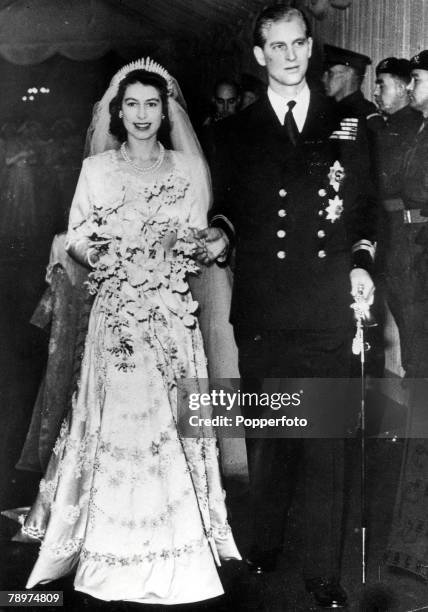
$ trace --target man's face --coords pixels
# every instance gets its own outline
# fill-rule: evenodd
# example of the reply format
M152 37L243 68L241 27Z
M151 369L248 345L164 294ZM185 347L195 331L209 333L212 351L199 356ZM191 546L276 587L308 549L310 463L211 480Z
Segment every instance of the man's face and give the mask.
M424 115L428 115L428 70L414 69L411 74L412 78L411 82L408 87L410 102L411 106L417 110L421 111Z
M284 87L294 87L304 82L312 49L312 39L307 37L304 22L297 16L287 21L274 22L270 27L265 29L265 43L263 47L254 46L254 53L257 61L261 66L265 66L267 70L270 84L273 89Z
M254 103L258 99L258 95L255 92L247 90L242 93L241 110L242 110Z
M217 89L215 93L214 102L216 109L216 113L219 118L224 118L231 115L235 114L237 112L239 104L239 98L236 89L231 85L225 84L221 84Z
M389 73L382 73L378 75L374 92L374 98L380 110L388 114L393 114L402 107L404 92L404 84L399 79L395 78Z
M324 73L322 81L325 88L325 92L327 96L335 98L338 96L340 97L341 93L344 88L348 78L349 67L339 64L329 67Z

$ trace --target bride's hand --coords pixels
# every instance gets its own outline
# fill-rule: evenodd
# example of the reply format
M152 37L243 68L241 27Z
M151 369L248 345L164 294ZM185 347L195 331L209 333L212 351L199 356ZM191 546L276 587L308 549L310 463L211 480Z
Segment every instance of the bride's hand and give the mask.
M105 238L101 237L99 238L90 240L88 246L86 253L86 260L83 265L88 265L92 268L94 268L98 262L102 254L106 252L108 246L112 240L111 238Z
M229 242L223 230L216 227L209 227L195 232L195 239L196 247L194 255L197 261L206 265L207 265L218 259L223 258L227 252Z

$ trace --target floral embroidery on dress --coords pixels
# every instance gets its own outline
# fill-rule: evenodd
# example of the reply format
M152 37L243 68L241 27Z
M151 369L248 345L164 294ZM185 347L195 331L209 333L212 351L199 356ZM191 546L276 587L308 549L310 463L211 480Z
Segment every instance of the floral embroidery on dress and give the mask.
M22 533L36 539L42 540L45 534L46 530L47 529L41 528L39 528L35 526L27 525L23 525L22 529Z
M83 548L81 552L82 559L86 560L90 560L112 566L125 566L138 565L145 562L152 562L158 559L164 559L175 558L199 552L202 549L207 547L207 541L205 537L199 540L191 542L181 547L177 547L170 549L164 549L160 551L153 551L143 554L138 554L130 556L119 556L114 554L93 552Z
M67 524L72 525L77 521L81 513L80 505L67 505L63 507L57 502L53 502L52 508L56 508L61 512L63 519Z
M83 470L91 470L93 466L95 447L98 440L99 430L98 430L93 433L88 433L84 435L78 440L68 437L65 443L66 454L61 461L60 468L60 473L62 472L63 468L70 460L70 455L72 452L75 456L73 460L74 474L75 478L81 477Z
M211 534L209 534L215 537L215 538L224 539L228 538L230 536L231 532L231 528L228 523L224 525L220 526L216 526L216 528L213 528Z
M48 550L52 554L58 557L66 557L71 554L79 552L83 542L83 538L72 538L60 544L52 544L48 542L44 541L41 546L41 549Z
M61 427L58 438L56 440L55 445L53 448L52 452L56 455L60 455L65 445L69 430L69 428L68 424L66 420L64 420L61 425Z
M145 452L141 447L137 446L129 448L116 445L106 441L101 440L98 449L99 456L106 455L117 461L127 461L133 464L146 461L149 458L158 455L161 447L171 440L169 433L165 431L159 434L158 442L152 441Z
M169 502L165 505L165 510L161 512L154 517L148 515L142 517L138 515L131 519L129 516L114 515L104 510L92 500L91 505L91 509L92 513L97 513L98 520L100 519L100 515L111 525L119 525L119 526L130 530L137 529L145 529L149 527L154 529L164 526L177 512L177 511L182 505L186 497L190 495L192 491L189 487L183 492L182 497Z
M41 494L43 498L48 504L52 504L55 494L57 483L54 481L48 481L42 478L39 485L39 489Z

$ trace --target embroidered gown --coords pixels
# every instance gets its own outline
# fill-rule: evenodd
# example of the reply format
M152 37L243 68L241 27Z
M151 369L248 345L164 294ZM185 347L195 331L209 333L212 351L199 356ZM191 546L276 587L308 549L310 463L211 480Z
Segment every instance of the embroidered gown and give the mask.
M97 240L103 253L91 276L90 287L96 296L89 324L78 390L73 399L72 411L62 426L36 500L22 528L23 533L42 540L39 556L27 583L27 588L62 577L76 567L75 589L104 600L126 600L144 603L180 604L212 598L223 592L215 566L219 559L240 558L228 524L214 438L180 438L176 427L178 378L207 378L205 351L185 275L194 268L188 236L189 228L205 227L208 198L201 160L168 150L161 166L154 174L139 173L122 159L119 151L110 151L85 159L70 213L68 245L83 252Z

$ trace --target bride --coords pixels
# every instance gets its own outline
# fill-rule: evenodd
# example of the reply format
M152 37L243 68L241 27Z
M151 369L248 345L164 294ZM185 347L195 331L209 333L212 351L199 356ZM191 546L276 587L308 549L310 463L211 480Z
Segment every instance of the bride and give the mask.
M205 227L210 191L208 174L187 116L176 100L176 83L162 67L148 59L128 65L117 73L95 112L90 150L105 151L85 159L70 212L67 249L74 258L90 267L89 288L96 296L91 314L79 384L68 419L63 423L37 498L22 527L23 534L42 540L39 556L29 578L27 588L56 579L76 569L75 588L103 600L125 600L143 603L179 604L209 599L224 593L215 566L223 559L240 559L228 524L214 438L181 438L177 430L177 384L180 379L207 379L206 359L187 278L197 269L191 254L195 247L194 231ZM122 143L119 149L106 149L116 138ZM175 150L164 147L169 138Z

